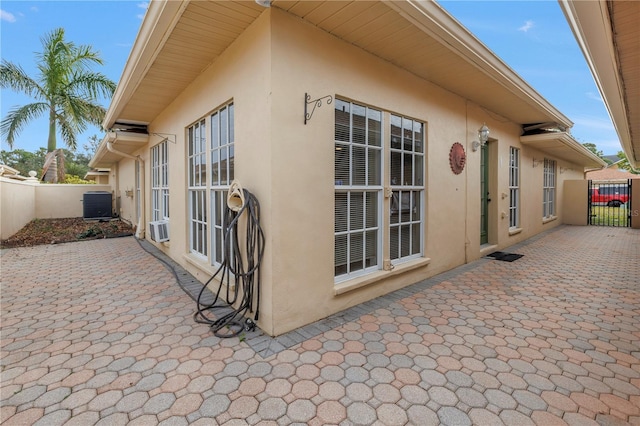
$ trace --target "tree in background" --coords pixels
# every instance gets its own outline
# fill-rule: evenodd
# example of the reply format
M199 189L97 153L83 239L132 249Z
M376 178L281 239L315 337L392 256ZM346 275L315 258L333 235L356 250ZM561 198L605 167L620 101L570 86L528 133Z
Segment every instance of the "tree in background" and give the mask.
M97 135L93 135L88 138L88 139L87 143L83 144L83 149L90 159L94 156L99 146L101 141Z
M619 169L628 171L631 173L636 174L640 174L640 170L633 169L630 164L625 153L623 151L619 151L617 154L618 156L621 160L617 163Z
M29 171L34 170L40 172L45 160L47 153L45 148L41 148L33 153L20 149L16 149L12 151L0 151L0 163L5 164L19 171L21 175L28 176ZM59 181L68 181L75 178L82 179L90 169L88 165L91 157L84 153L79 153L65 149L56 150L64 154L65 175Z
M582 145L586 148L593 152L595 154L609 164L611 164L611 161L604 156L603 151L597 149L597 146L593 143L583 143Z
M32 153L21 149L16 149L12 151L0 151L0 163L7 165L19 171L22 176L28 176L28 172L32 170L39 172L44 164L44 159L46 155L46 148L41 148L37 151Z
M107 110L97 103L99 96L112 97L116 84L104 75L90 70L92 64L104 64L98 53L93 51L90 45L77 45L64 39L64 29L58 28L42 38L43 52L36 54L39 73L36 78L29 77L20 66L3 59L0 68L0 86L24 93L38 101L12 109L0 124L0 131L5 137L10 148L25 125L44 114L48 113L49 127L47 153L44 163L46 174L42 179L55 183L58 179L58 161L63 152L57 149L57 135L59 131L67 147L73 151L77 148L76 135L85 130L88 124L100 126Z

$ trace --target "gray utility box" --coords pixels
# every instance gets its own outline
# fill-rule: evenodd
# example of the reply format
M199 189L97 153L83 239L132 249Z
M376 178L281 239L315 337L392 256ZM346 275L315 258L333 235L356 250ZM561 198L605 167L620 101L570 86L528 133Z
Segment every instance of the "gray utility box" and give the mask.
M88 191L83 194L83 219L112 219L112 193L105 191Z

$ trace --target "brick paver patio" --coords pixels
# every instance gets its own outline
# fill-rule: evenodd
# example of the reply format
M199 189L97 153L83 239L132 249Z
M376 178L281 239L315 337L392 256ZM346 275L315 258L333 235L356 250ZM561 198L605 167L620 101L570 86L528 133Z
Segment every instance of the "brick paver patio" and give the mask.
M334 317L351 318L328 329L325 322L314 327L321 333L301 339L300 334L270 339L262 335L220 340L206 326L193 321L195 303L176 283L174 274L130 237L2 251L1 326L1 391L0 422L4 425L186 425L239 424L524 425L640 425L640 231L621 228L577 227L564 226L506 250L525 255L514 263L482 259ZM269 354L256 347L280 348Z

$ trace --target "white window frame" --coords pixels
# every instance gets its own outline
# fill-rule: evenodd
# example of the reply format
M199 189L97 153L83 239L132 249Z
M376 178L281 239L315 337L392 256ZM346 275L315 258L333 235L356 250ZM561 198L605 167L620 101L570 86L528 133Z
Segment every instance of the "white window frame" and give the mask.
M515 147L510 147L509 178L509 229L515 229L520 227L520 149Z
M379 131L379 142L371 138L369 121L378 122L380 130L384 129L382 111L344 100L336 99L334 113L337 117L340 110L348 115L348 123L339 124L336 117L335 133L335 214L334 244L335 258L334 273L336 282L344 281L380 269L382 262L382 216L383 184L382 180L383 160L383 133ZM366 117L359 123L354 123L354 117ZM354 114L354 110L361 112L365 115Z
M334 280L336 284L380 270L384 267L383 258L389 253L396 253L389 259L392 265L424 256L425 198L425 126L423 122L346 100L336 98L334 107L335 121L335 153L334 176L335 203L334 256ZM400 123L401 144L394 147L386 142L391 136L392 121ZM385 158L392 158L392 153L399 166L385 165ZM401 176L400 181L391 182L392 169L394 175ZM392 244L396 245L397 250L390 249ZM405 232L405 240L400 236ZM403 243L407 250L402 249Z
M151 195L152 221L169 220L169 172L168 149L168 140L165 140L151 148Z
M208 156L211 165L210 190L211 222L211 239L212 243L211 254L211 265L218 265L222 263L223 257L223 245L225 233L224 224L224 215L228 190L235 176L235 167L234 163L235 153L234 104L230 102L212 113L210 117L211 127Z
M188 148L187 158L188 164L188 176L187 180L188 190L188 205L189 214L188 218L189 238L189 249L191 253L206 259L208 252L208 245L207 236L208 234L206 193L207 177L207 143L206 132L207 128L205 120L203 119L188 128L187 132L188 136L187 140Z
M389 170L392 193L390 210L389 233L389 241L390 259L393 265L423 256L423 237L425 208L424 195L424 157L424 136L425 126L422 122L391 113L390 120L391 135L389 148L391 160Z
M235 156L234 102L227 102L188 128L188 154L187 158L189 218L189 251L195 256L207 261L215 267L223 262L224 215L228 190L235 174L234 160Z
M545 158L544 160L543 183L543 218L546 219L554 217L556 213L556 162L557 161Z

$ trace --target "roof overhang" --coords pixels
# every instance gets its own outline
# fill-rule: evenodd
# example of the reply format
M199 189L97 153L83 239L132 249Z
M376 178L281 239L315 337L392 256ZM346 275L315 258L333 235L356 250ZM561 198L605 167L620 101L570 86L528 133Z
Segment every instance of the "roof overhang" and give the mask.
M522 144L539 150L552 156L583 167L592 168L599 168L604 167L608 164L597 155L584 147L569 134L565 132L551 132L531 135L521 136L520 140Z
M568 128L573 124L441 7L436 2L411 0L375 1L303 1L273 0L270 8L262 7L254 1L153 1L149 5L147 12L103 123L104 128L111 129L117 121L149 124L201 73L209 66L261 15L279 9L370 53L477 104L490 111L516 123L557 122Z
M583 53L612 120L624 151L630 164L640 169L640 2L619 0L613 1L585 1L559 0L560 5Z
M132 156L134 152L144 147L149 141L149 135L147 134L117 131L113 131L107 133L99 145L92 159L88 165L95 169L108 169L124 157Z
M3 164L0 163L0 176L6 176L4 177L11 176L16 176L20 174L20 171L7 165Z

